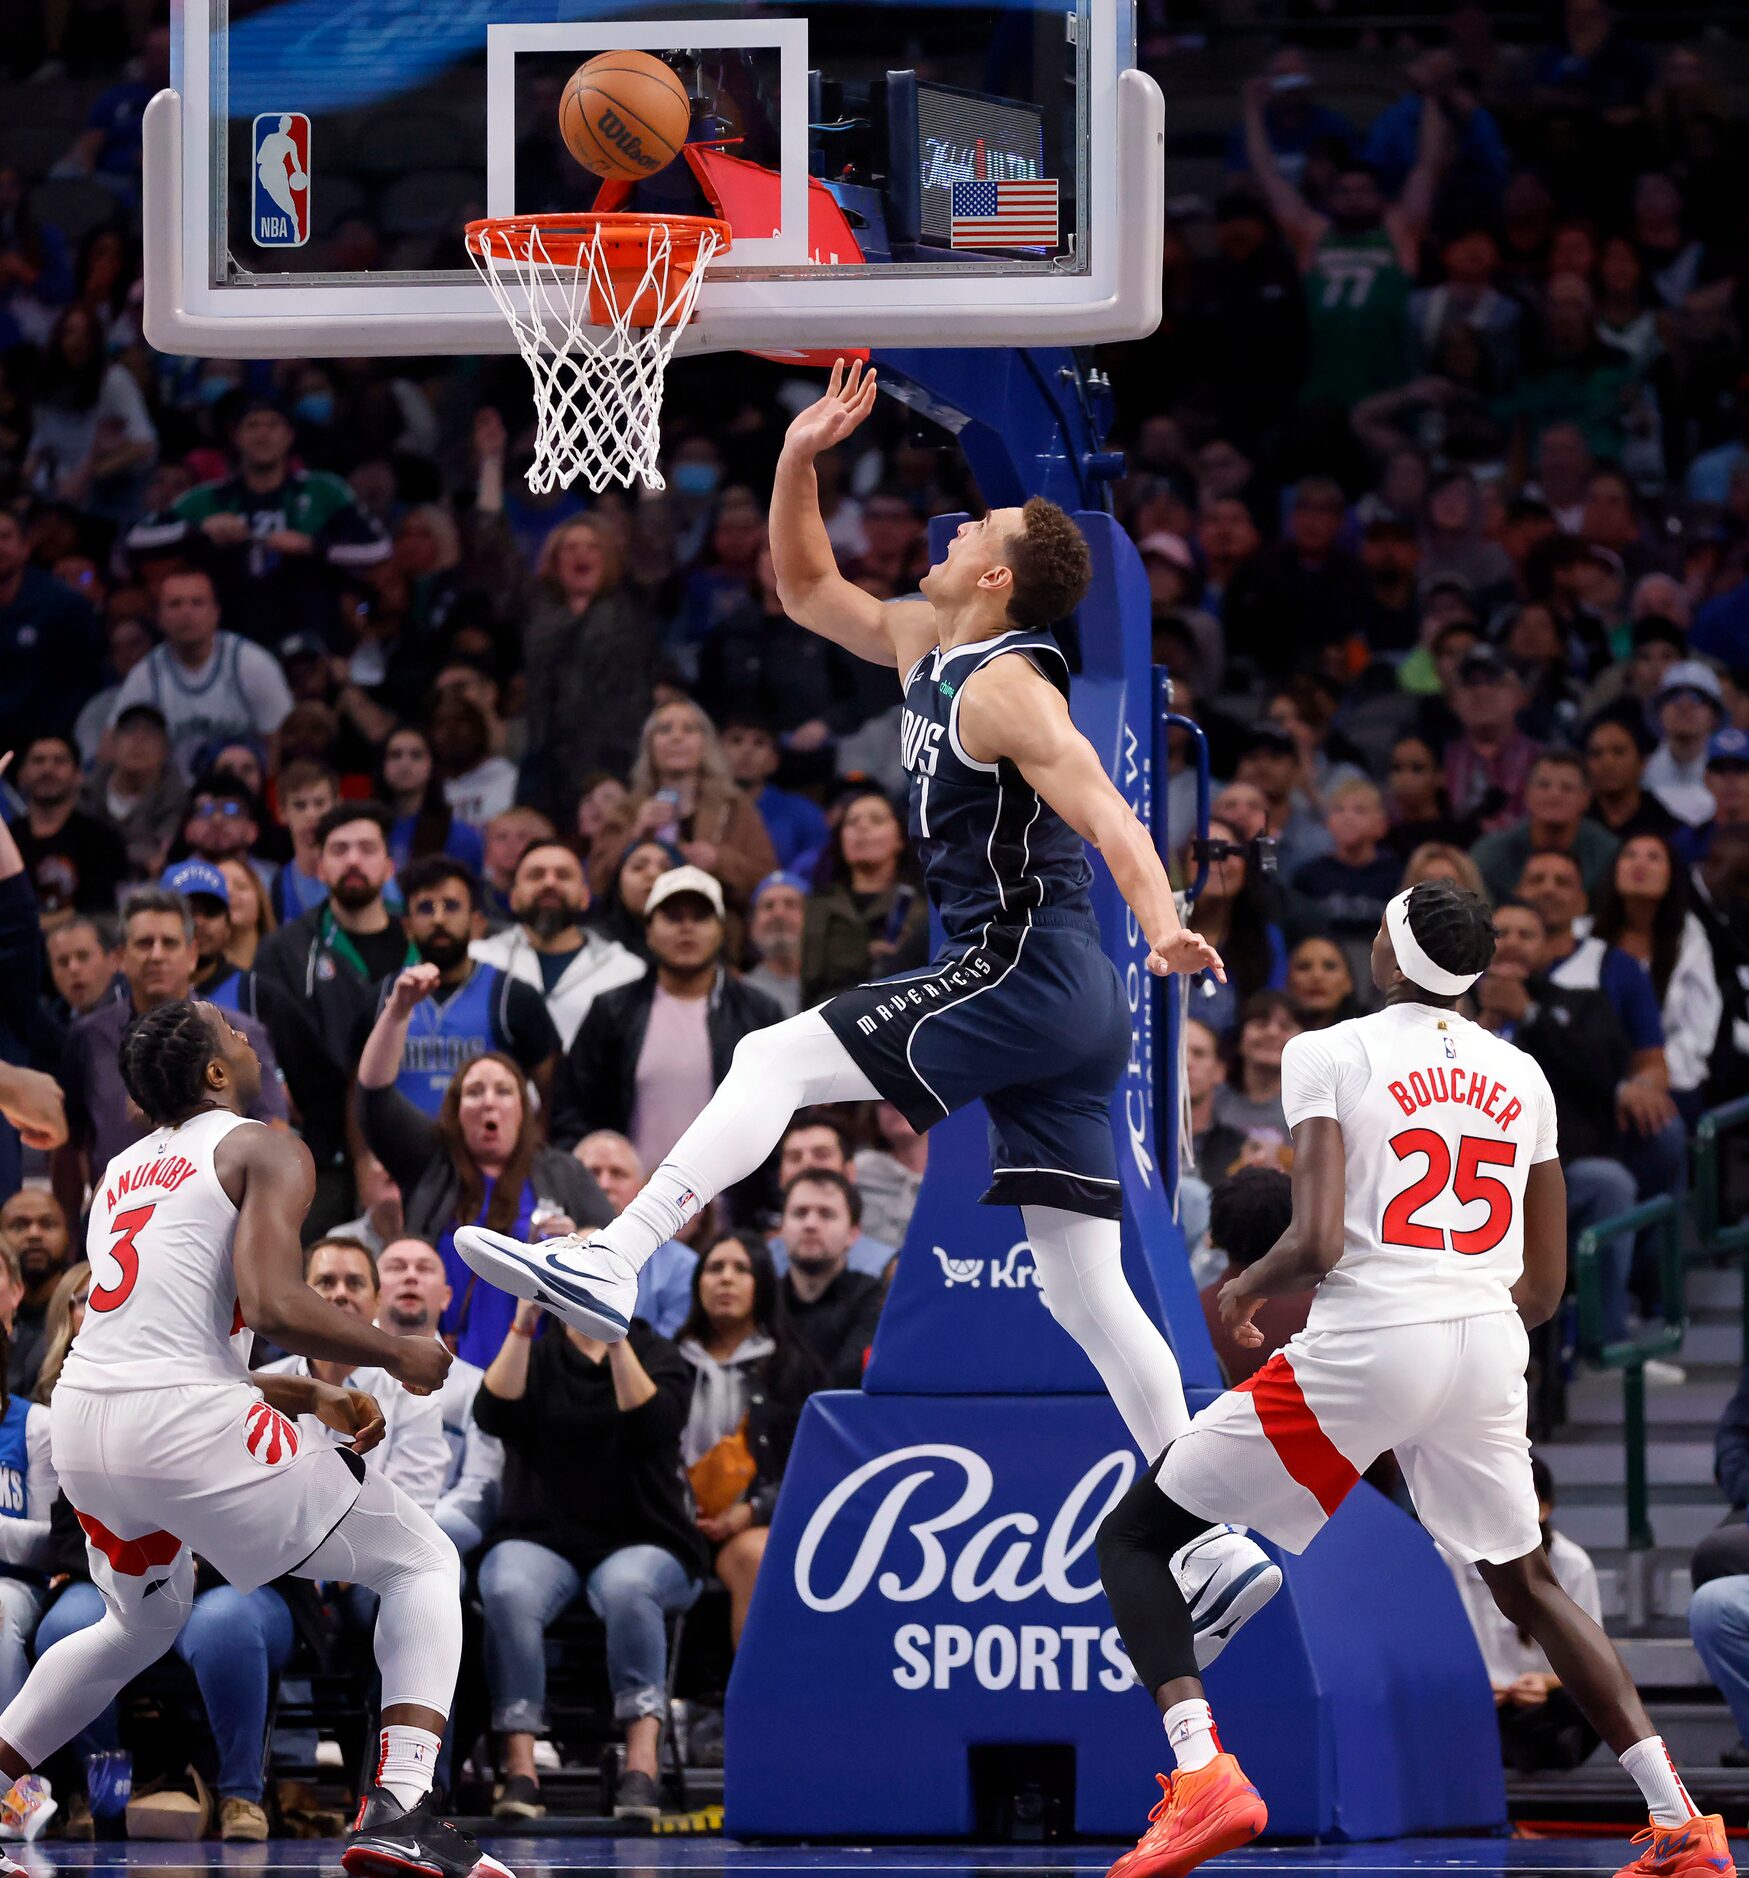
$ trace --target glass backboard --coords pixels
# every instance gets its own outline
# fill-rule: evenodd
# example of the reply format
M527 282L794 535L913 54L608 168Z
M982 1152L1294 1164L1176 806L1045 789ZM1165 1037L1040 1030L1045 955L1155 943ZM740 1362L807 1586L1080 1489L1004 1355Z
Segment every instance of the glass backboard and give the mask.
M608 209L722 216L734 231L733 249L710 270L686 348L1083 343L1144 333L1158 320L1162 133L1159 91L1134 65L1130 0L813 0L771 8L751 0L594 5L577 0L179 0L171 88L152 104L147 125L147 333L166 350L263 356L504 350L511 339L463 250L462 226L473 218ZM620 49L651 53L671 69L688 98L687 144L678 157L637 182L603 182L578 163L560 135L559 101L568 77L591 56Z

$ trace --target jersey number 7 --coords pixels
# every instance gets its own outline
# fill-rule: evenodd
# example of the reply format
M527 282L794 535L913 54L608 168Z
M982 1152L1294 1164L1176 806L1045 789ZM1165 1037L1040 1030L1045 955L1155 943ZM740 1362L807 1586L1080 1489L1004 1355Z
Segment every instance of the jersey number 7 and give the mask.
M139 1277L139 1253L137 1236L150 1220L156 1208L155 1202L117 1214L112 1223L118 1235L109 1249L120 1268L120 1275L115 1285L91 1290L86 1301L88 1310L106 1312L118 1308L131 1294Z
M1426 1171L1393 1199L1385 1210L1380 1237L1385 1244L1423 1250L1451 1250L1467 1255L1485 1254L1500 1245L1512 1226L1513 1198L1503 1181L1481 1170L1489 1166L1511 1167L1516 1161L1517 1145L1508 1141L1466 1136L1459 1140L1455 1172L1446 1138L1431 1129L1417 1128L1395 1135L1388 1145L1400 1161L1419 1154L1427 1159ZM1417 1220L1417 1212L1449 1187L1460 1204L1485 1200L1490 1211L1476 1228L1446 1230Z

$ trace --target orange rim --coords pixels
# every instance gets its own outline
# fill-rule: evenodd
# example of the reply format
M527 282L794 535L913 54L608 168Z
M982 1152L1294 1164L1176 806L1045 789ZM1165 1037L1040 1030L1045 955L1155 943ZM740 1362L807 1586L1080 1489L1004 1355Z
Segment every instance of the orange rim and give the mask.
M691 273L706 235L715 235L717 253L732 246L732 231L725 221L712 217L588 212L482 219L466 223L465 236L470 253L487 257L494 249L518 262L529 263L537 238L543 260L557 267L575 267L587 246L598 245L608 273L615 282L636 286L644 273L652 229L666 229L670 236L670 265L681 270L672 284L679 285Z

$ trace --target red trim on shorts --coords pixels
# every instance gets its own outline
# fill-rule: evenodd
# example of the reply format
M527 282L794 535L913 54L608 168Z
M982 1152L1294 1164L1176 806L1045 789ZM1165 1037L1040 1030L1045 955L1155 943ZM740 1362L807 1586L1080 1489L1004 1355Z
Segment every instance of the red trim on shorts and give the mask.
M149 1532L133 1539L122 1539L100 1521L75 1509L76 1517L90 1544L104 1556L119 1575L130 1577L142 1577L149 1571L171 1563L180 1551L182 1542L172 1534L159 1530Z
M1251 1377L1238 1385L1236 1392L1252 1394L1260 1425L1292 1479L1312 1493L1327 1516L1333 1513L1360 1478L1359 1473L1331 1442L1306 1401L1293 1370L1283 1353L1277 1352Z

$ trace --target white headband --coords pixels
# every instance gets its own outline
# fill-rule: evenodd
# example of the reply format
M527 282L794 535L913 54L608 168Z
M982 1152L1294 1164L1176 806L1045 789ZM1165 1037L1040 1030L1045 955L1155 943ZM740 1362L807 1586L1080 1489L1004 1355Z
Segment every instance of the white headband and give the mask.
M1457 973L1444 969L1431 960L1412 932L1409 919L1410 890L1406 890L1388 903L1385 916L1397 963L1405 978L1417 987L1440 996L1455 997L1468 990L1482 976L1481 972Z

